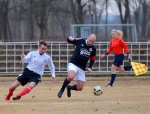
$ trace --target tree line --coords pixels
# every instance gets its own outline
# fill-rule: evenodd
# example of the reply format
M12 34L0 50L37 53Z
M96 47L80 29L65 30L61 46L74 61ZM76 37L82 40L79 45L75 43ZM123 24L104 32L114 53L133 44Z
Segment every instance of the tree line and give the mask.
M59 41L64 40L70 33L70 25L73 24L101 24L99 23L107 24L111 23L109 19L111 15L117 15L118 17L113 19L116 24L136 24L136 29L137 35L139 39L146 39L146 40L150 38L150 0L0 0L0 40L5 41L32 41L46 39L44 40Z

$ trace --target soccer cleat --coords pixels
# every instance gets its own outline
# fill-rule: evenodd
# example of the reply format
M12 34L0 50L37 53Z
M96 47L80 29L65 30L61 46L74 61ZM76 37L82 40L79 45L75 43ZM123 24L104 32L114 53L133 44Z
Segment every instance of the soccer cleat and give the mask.
M10 97L14 94L12 93L8 93L8 94L5 98L5 100L10 100Z
M69 87L71 86L69 85L66 87L67 91L67 96L70 97L71 97L71 89Z
M64 91L64 89L60 89L60 91L58 93L58 97L61 98Z
M113 87L113 86L109 84L104 87Z
M18 100L22 97L20 96L16 96L11 99L15 100Z

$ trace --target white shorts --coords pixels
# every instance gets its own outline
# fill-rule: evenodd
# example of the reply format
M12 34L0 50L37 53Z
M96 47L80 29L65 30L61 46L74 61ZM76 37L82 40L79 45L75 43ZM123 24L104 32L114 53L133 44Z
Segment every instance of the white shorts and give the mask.
M72 63L69 63L68 67L68 71L72 70L75 71L76 75L75 74L74 80L77 81L77 80L85 82L85 71L80 68Z

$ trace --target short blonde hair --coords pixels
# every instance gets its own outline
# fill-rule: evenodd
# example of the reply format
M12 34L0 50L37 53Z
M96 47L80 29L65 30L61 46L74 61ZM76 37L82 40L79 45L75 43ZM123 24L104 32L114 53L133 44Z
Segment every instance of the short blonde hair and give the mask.
M117 30L117 33L118 37L122 38L123 36L123 32L121 30Z

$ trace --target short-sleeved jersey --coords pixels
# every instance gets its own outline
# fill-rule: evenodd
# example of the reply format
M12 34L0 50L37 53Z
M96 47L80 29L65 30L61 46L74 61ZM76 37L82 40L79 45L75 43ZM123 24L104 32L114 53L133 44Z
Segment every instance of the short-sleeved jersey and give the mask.
M75 50L71 58L70 63L72 63L79 67L85 71L86 67L88 61L91 56L96 56L96 49L94 45L90 46L89 47L86 43L86 40L81 38L75 38L74 41L70 41L69 39L67 40L69 44L70 43L71 43L75 45L75 47L76 45Z
M113 38L110 42L110 45L108 50L107 51L108 54L112 52L113 51L115 55L119 54L123 54L123 49L127 52L125 53L129 53L129 51L128 47L123 40L124 39L118 38L117 37L115 41Z
M45 53L42 55L40 55L38 51L32 51L28 53L22 60L23 63L28 63L27 68L32 71L33 71L38 74L42 76L44 71L45 66L48 65L49 68L51 72L52 76L55 76L55 67L53 63L52 59L49 55Z

